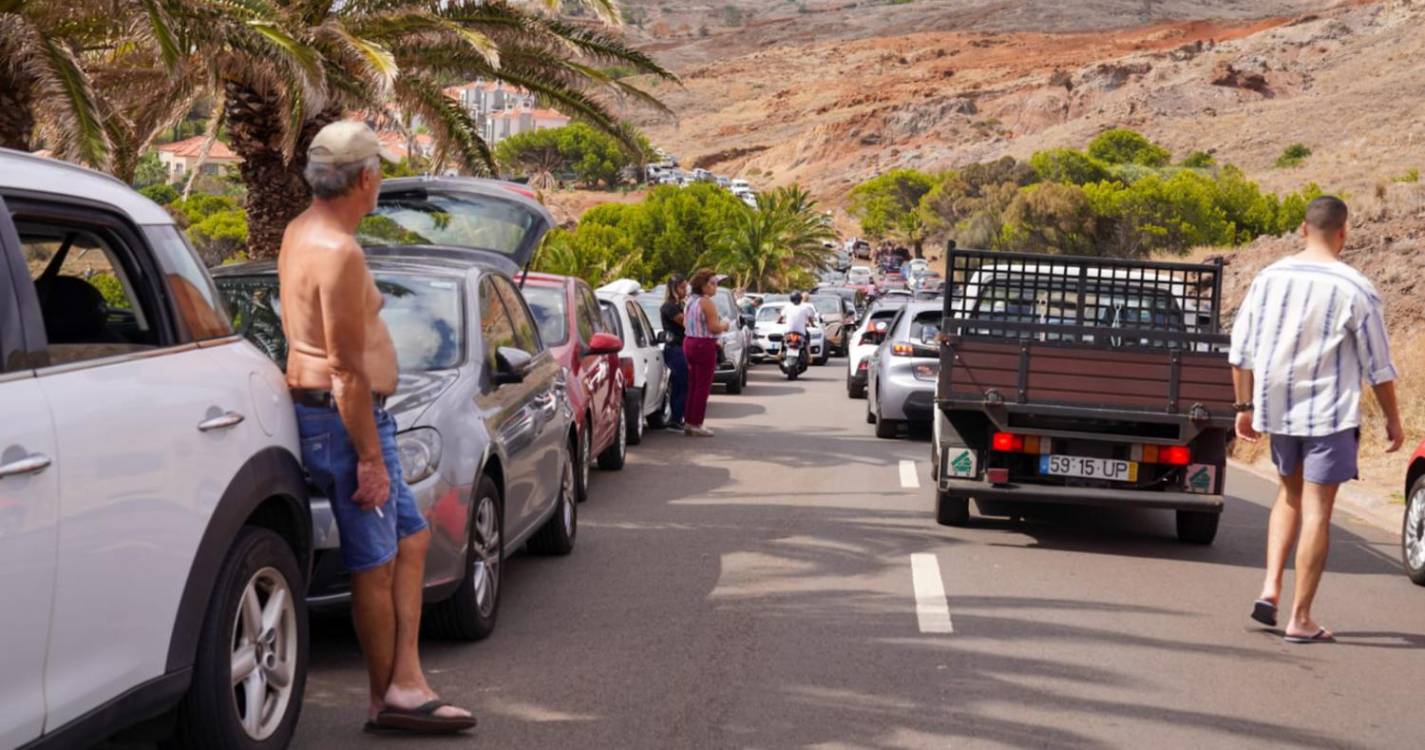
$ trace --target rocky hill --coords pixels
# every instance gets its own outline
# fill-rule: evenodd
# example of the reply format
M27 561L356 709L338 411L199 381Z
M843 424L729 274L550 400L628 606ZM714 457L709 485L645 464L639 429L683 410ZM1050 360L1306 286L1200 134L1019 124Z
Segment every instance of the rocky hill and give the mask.
M1140 0L911 2L891 5L867 2L632 2L629 8L641 25L629 31L683 77L685 87L658 90L679 114L678 122L643 122L655 141L691 162L769 185L800 181L828 203L839 205L852 184L898 165L938 169L1060 145L1080 146L1106 126L1132 126L1181 153L1202 148L1241 165L1270 188L1287 188L1313 179L1329 189L1362 192L1425 162L1425 78L1415 63L1425 52L1425 4L1403 0L1338 3L1308 0L1145 2ZM1314 155L1298 168L1280 171L1272 166L1284 146L1305 143Z

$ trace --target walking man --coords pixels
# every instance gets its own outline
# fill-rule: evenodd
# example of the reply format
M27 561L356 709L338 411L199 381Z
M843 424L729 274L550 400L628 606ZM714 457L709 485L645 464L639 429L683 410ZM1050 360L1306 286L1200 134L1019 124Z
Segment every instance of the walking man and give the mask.
M1339 199L1327 195L1310 203L1302 229L1306 249L1265 268L1254 280L1234 323L1230 353L1237 404L1236 435L1254 443L1264 434L1269 435L1271 455L1282 482L1269 521L1266 575L1260 597L1254 604L1252 619L1275 627L1287 555L1296 542L1295 590L1290 617L1284 628L1286 642L1312 643L1333 641L1332 633L1313 619L1311 608L1326 563L1333 506L1340 484L1356 477L1362 379L1370 383L1384 414L1390 453L1400 449L1404 438L1394 387L1396 372L1391 361L1381 300L1369 280L1339 259L1347 237L1348 207Z
M474 716L439 700L424 677L418 651L424 568L430 533L401 474L393 419L382 407L397 385L397 365L392 338L378 314L383 302L353 234L362 218L375 207L381 179L379 140L364 123L344 121L325 126L313 140L305 175L314 195L313 203L286 228L278 262L283 327L288 342L287 381L296 408L304 463L313 481L329 498L340 532L342 561L351 573L353 617L371 682L367 728L436 733L460 731L475 726Z

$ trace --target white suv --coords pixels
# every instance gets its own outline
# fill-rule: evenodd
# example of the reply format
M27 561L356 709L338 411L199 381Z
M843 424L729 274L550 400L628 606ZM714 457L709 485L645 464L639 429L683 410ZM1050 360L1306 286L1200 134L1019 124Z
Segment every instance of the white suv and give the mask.
M177 744L196 747L285 746L301 706L307 659L305 588L311 545L310 518L293 414L279 368L249 343L234 334L209 277L166 212L115 179L59 162L0 149L0 469L0 747L85 747L124 729L176 713Z

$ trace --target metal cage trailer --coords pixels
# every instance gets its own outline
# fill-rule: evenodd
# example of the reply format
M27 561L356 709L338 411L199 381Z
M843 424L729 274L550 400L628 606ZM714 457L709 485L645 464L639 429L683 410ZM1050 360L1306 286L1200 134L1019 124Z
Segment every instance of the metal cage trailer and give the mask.
M937 483L937 521L948 526L968 523L971 498L982 515L1022 515L1029 503L1154 508L1175 511L1179 538L1204 545L1214 540L1222 507L1227 449L1232 434L1234 397L1227 358L1228 339L1219 326L1222 263L1196 264L1008 253L950 249L946 259L943 321L937 336L922 343L939 346L939 362L932 460Z

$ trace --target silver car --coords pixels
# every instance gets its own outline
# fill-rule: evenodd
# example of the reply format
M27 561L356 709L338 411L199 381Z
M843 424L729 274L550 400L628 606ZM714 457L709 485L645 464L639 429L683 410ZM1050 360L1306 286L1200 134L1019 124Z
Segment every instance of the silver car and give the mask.
M897 437L900 427L908 423L931 424L934 412L934 395L939 372L939 356L937 338L943 315L942 306L939 302L912 302L901 309L888 328L886 337L870 356L867 368L867 422L876 425L876 437L888 439Z
M451 637L477 641L493 632L502 591L504 560L525 546L539 554L564 555L572 551L577 531L574 464L578 441L567 394L568 374L545 346L534 318L511 277L528 258L552 220L540 205L489 181L460 179L386 181L375 214L364 221L359 234L384 305L380 314L393 336L400 372L398 388L386 407L396 420L402 471L432 532L425 573L425 600L433 605L427 619L436 630ZM271 261L223 266L212 273L239 330L280 364L285 362L286 344L281 328L276 269ZM340 541L328 499L314 495L311 502L315 556L307 601L316 606L341 604L349 599L349 578L339 559ZM483 244L475 250L470 227L477 227Z

